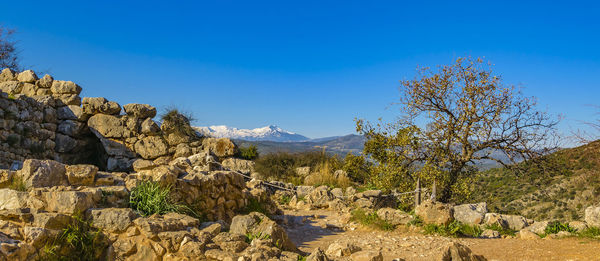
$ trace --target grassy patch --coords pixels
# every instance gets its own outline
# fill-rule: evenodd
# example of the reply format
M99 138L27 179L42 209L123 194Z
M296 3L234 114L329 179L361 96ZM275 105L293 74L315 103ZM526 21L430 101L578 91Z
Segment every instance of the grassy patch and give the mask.
M600 239L600 228L598 227L589 227L585 229L576 233L577 236L581 238Z
M258 212L263 214L269 216L268 211L258 199L251 197L248 199L248 203L242 212L246 214L248 214L252 212Z
M560 221L554 221L556 222L552 222L547 225L544 231L546 235L551 234L555 234L559 232L564 231L572 233L576 232L574 231L576 230L568 225L569 224L558 222Z
M168 134L173 133L178 135L185 136L195 138L199 138L195 130L191 126L191 122L195 120L192 115L188 113L181 113L178 109L174 108L168 108L161 116L162 123L161 126L162 130Z
M352 220L366 226L386 231L391 231L395 229L395 226L380 218L375 212L371 213L367 213L367 212L361 209L356 209L351 212Z
M45 246L42 251L40 260L98 260L102 255L108 246L108 242L101 232L102 231L92 228L90 223L83 220L80 215L73 216L74 221L66 227L54 241L53 243Z
M281 195L279 198L279 204L282 205L288 205L290 202L292 198L290 195Z
M140 213L144 216L148 216L156 213L161 215L169 212L173 212L185 214L190 214L190 212L195 212L190 208L183 204L179 204L173 201L171 197L171 189L169 186L165 187L156 182L148 181L144 181L134 188L132 190L130 194L130 207ZM196 214L191 216L197 216Z
M453 221L453 222L447 225L428 224L423 227L426 234L433 234L450 237L474 237L474 238L478 237L482 234L483 230L479 226L473 225L464 224L457 221Z
M13 176L9 185L8 188L11 189L19 191L27 191L27 186L25 182L21 176L13 175Z
M270 239L270 235L266 234L263 235L262 233L248 233L244 236L246 236L246 241L249 245L254 239Z

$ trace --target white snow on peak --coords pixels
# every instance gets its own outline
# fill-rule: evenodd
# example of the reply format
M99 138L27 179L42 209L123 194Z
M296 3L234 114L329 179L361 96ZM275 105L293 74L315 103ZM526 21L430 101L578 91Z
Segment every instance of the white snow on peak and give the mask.
M277 126L273 125L252 129L240 129L223 125L214 125L216 126L202 127L193 127L199 132L209 136L220 138L228 138L255 141L276 141L283 142L306 141L310 139L307 137L288 131L282 129Z

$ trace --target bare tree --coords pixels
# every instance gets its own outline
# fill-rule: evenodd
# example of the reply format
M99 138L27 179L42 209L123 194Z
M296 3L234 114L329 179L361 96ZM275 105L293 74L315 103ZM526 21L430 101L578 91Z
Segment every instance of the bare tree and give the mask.
M15 46L16 42L12 40L12 36L15 32L14 30L5 28L0 25L0 69L5 68L9 68L18 72L19 68L17 50Z
M594 141L599 139L600 137L600 117L594 121L587 121L583 122L585 125L589 127L589 130L585 131L586 130L578 130L574 132L573 133L575 137L576 140L583 144L586 144ZM600 106L592 106L594 105L590 106L594 108L597 110L596 115L600 115Z

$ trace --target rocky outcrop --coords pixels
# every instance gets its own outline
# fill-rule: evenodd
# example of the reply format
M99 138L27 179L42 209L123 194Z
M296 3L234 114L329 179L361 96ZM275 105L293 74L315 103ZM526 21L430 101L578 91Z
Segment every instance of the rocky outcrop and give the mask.
M585 221L589 226L600 227L600 206L590 206L585 209L585 213L584 218Z
M415 214L421 217L424 223L428 224L449 225L453 220L453 209L451 205L438 202L430 201L426 201L419 205L415 209Z
M453 215L454 219L458 221L463 223L472 225L481 224L487 212L487 204L484 202L480 203L474 204L468 204L458 205L453 207Z

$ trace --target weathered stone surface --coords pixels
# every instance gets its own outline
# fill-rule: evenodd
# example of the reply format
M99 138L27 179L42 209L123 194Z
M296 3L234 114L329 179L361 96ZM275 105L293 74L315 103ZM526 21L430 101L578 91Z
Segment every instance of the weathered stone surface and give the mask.
M10 94L18 94L22 91L23 87L23 83L22 83L18 81L6 81L4 82L0 82L0 91Z
M301 177L305 177L309 175L310 173L310 167L308 166L304 167L299 167L295 169L296 174Z
M11 81L16 80L17 74L12 70L8 68L6 68L2 70L0 74L0 82Z
M69 136L78 136L86 132L87 131L87 127L85 123L73 120L63 120L65 121L61 121L57 127L57 131L61 133L62 134Z
M23 168L18 171L16 175L21 177L24 181L27 187L47 187L63 185L68 185L65 166L58 162L50 160L45 160L27 159L23 164Z
M82 90L81 87L71 81L64 81L56 80L52 82L51 90L53 94L80 94L81 90Z
M121 108L119 104L115 102L109 101L102 97L84 97L82 101L82 108L84 113L91 115L102 113L103 114L113 115L117 115L121 112Z
M537 221L539 222L535 222L529 226L528 225L525 229L537 234L540 235L544 233L546 228L549 223L548 221Z
M500 238L501 236L499 232L494 230L488 229L484 229L480 236L482 238Z
M354 261L383 261L383 256L381 252L380 251L366 250L364 251L360 251L355 253L351 255L351 259Z
M123 108L128 115L135 117L144 119L145 118L151 118L155 117L157 112L155 107L151 106L147 104L127 104L123 106Z
M568 225L573 228L574 228L576 232L579 232L584 230L588 228L588 226L585 222L579 221L570 221Z
M328 207L328 202L334 200L333 196L329 191L327 186L320 186L311 191L306 198L307 203L315 207L323 208Z
M421 217L426 224L440 224L447 225L453 221L453 210L450 205L438 202L434 202L427 200L415 208L415 214Z
M382 208L378 210L377 211L377 215L382 219L393 225L405 225L407 224L413 219L411 215L402 211L397 209L387 208Z
M44 212L42 213L33 213L33 219L32 226L36 227L40 227L46 229L62 229L72 222L72 217L68 215L57 213L50 213Z
M245 249L250 245L246 241L246 236L244 235L224 232L219 234L213 238L213 242L217 244L221 249L227 252L238 253Z
M16 172L5 169L0 169L0 187L5 187L9 186L15 173Z
M309 195L315 188L312 186L297 186L296 189L296 193L299 198L303 198Z
M102 114L97 114L89 118L88 125L92 131L97 134L97 136L105 138L125 138L131 136L131 131L127 129L125 125L125 121L120 117L110 115Z
M27 207L28 193L4 188L6 189L0 189L0 210L13 210Z
M94 184L94 180L95 176L98 171L98 167L92 165L82 164L77 165L66 165L66 175L68 180L71 185L76 186L90 186Z
M600 205L596 205L598 206L591 206L586 208L585 210L584 219L586 223L590 226L596 227L600 227Z
M135 143L135 150L142 158L147 159L154 159L167 154L168 152L168 146L162 138L157 136L150 136L142 139Z
M157 123L150 118L148 118L144 120L141 125L141 133L142 133L146 135L155 135L159 133L160 133L160 128Z
M444 246L439 256L436 260L448 261L452 261L456 260L461 261L482 261L487 260L483 256L475 255L472 252L469 248L459 243L452 242Z
M317 247L313 251L306 259L306 261L328 261L330 260L327 256L321 249Z
M31 96L35 96L37 93L37 88L34 84L30 83L23 83L23 87L21 91L21 94L31 97Z
M238 171L247 174L253 172L255 163L253 161L234 158L229 158L224 160L223 159L222 166L226 168L234 171Z
M336 243L338 242L331 244L326 251L326 255L330 257L343 257L352 255L352 254L361 250L361 248L352 244L348 243Z
M466 204L454 206L453 215L454 219L460 222L467 224L473 225L482 223L486 213L487 213L487 204L484 202L480 203L474 204Z
M516 236L521 239L527 240L538 239L540 238L537 234L533 232L526 229L523 229L519 231Z
M27 70L22 72L17 75L17 80L21 82L30 83L35 83L38 79L38 78L34 71L30 70Z
M145 170L150 170L158 166L153 161L141 159L138 159L133 162L133 170L137 172Z
M51 88L52 84L54 80L53 77L47 74L46 75L37 81L37 83L36 83L38 87L47 89Z
M55 145L55 151L62 153L69 152L75 149L78 145L77 140L69 136L61 134L56 134Z
M202 145L205 151L216 156L220 158L230 157L234 155L236 151L236 146L230 139L226 138L222 138L218 139L214 138L206 138L202 141Z
M497 224L505 228L509 228L515 230L521 230L529 225L529 221L525 218L521 216L515 215L503 215L495 213L487 213L484 218L484 224L490 225Z
M93 192L69 191L53 191L51 192L46 192L44 193L46 205L45 210L50 212L54 212L66 214L71 215L77 213L82 213L95 205Z
M230 233L245 235L249 233L262 235L266 237L268 234L268 239L275 245L276 243L280 245L283 250L292 251L297 251L297 249L293 242L289 239L284 229L265 215L257 212L253 212L248 215L235 216L232 220L230 229Z
M117 233L125 231L132 223L134 219L139 216L130 208L105 208L103 209L91 209L87 212L89 212L90 219L92 222L93 226L101 229L104 231L111 233Z

